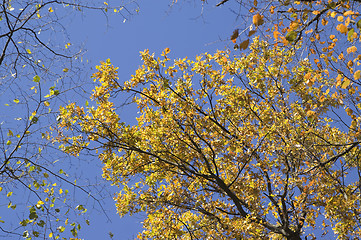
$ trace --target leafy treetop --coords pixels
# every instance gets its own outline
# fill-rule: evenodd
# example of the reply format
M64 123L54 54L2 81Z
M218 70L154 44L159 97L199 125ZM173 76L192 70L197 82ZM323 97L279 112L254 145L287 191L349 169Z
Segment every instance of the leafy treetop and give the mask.
M360 184L358 155L360 142L359 113L360 105L350 105L347 100L361 96L358 88L350 86L330 77L321 69L313 68L308 58L295 63L297 51L302 48L301 41L292 49L270 44L255 38L250 46L249 54L232 58L225 52L219 51L213 55L206 53L197 57L194 61L185 58L172 61L169 57L169 49L165 49L161 58L157 58L147 50L141 53L143 64L130 79L122 85L118 79L117 70L108 60L100 65L93 77L99 84L94 90L92 96L96 106L84 108L73 103L60 109L59 133L55 138L66 152L77 155L84 149L96 151L100 160L104 163L103 176L122 189L116 197L116 205L120 216L145 211L144 231L137 236L141 239L180 238L189 239L201 239L211 236L217 239L299 239L303 236L314 236L332 232L340 239L356 238L361 236L360 221ZM139 107L139 113L136 124L130 125L120 121L117 95L128 93L134 94L133 102ZM340 121L339 114L348 114L348 119Z

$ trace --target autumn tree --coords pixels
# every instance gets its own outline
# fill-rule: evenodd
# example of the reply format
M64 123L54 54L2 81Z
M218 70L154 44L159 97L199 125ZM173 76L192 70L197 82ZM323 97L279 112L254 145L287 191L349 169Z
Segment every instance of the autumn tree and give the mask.
M50 144L50 139L47 133L49 126L56 125L57 110L60 103L64 103L73 93L79 95L86 71L86 63L82 61L85 49L73 43L67 32L68 21L86 11L97 11L105 16L109 12L119 15L122 20L129 18L132 14L130 10L136 7L128 4L113 6L103 1L66 1L48 0L44 1L36 0L25 1L21 0L2 0L0 6L0 92L1 100L0 149L2 156L0 163L0 188L1 196L0 237L5 239L20 238L30 239L40 237L44 238L66 236L76 236L80 226L80 222L76 216L85 212L85 207L78 201L70 197L69 191L83 192L97 203L99 196L94 197L87 185L78 186L73 172L65 172L66 158Z
M99 84L93 91L91 105L83 107L73 103L60 108L59 127L53 134L65 152L78 156L83 151L93 151L104 164L103 176L121 189L115 201L120 215L145 212L144 231L137 236L142 239L167 239L171 238L194 239L304 239L335 236L339 239L360 238L360 193L361 179L359 158L360 140L360 57L357 45L360 40L361 19L358 11L360 1L235 1L227 0L218 2L217 7L240 6L238 16L243 22L229 37L235 50L241 49L245 52L232 52L233 56L226 52L199 55L195 60L181 59L170 60L168 48L159 59L147 50L141 53L143 64L129 81L119 81L116 68L108 61L101 64L93 77ZM121 122L120 95L133 95L133 103L140 109L136 124Z
M194 61L186 58L170 60L169 49L165 49L161 58L157 58L147 50L141 53L143 64L128 82L118 81L117 69L108 60L100 65L93 77L99 84L92 93L93 106L83 107L74 103L60 108L59 128L55 134L55 140L61 143L64 151L76 155L84 151L95 151L104 165L103 176L119 187L120 191L116 198L116 205L120 215L145 212L144 231L137 236L141 239L300 239L334 235L341 239L357 238L361 237L360 218L360 165L359 160L360 116L347 99L361 95L357 87L350 88L349 84L337 85L338 79L330 77L324 70L313 66L309 59L298 60L298 51L303 47L301 40L290 49L254 38L251 43L249 52L238 57L231 57L225 52L199 55ZM133 102L139 109L137 123L132 125L120 121L119 95L133 94Z

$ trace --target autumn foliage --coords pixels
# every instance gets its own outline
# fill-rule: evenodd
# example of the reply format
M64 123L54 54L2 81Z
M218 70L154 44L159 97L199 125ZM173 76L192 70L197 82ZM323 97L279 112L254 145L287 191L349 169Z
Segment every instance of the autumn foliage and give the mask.
M255 1L241 1L243 25L232 32L229 41L236 51L219 51L214 54L205 53L192 60L187 58L171 60L169 49L165 49L160 59L146 50L140 54L144 63L127 82L119 81L116 68L108 60L101 63L93 77L97 85L92 94L93 105L84 107L72 103L61 108L59 126L55 139L64 151L77 156L82 150L93 151L104 164L103 176L121 189L115 200L120 215L145 212L144 231L137 236L141 239L312 239L318 238L361 239L361 212L360 208L361 172L360 166L361 110L359 85L361 76L359 47L361 24L360 1L334 1L330 0L308 1ZM132 96L132 102L139 110L135 124L129 124L121 121L122 112L120 106L125 96ZM222 0L217 6L229 4L234 1Z
M199 55L194 61L186 58L170 60L168 48L163 53L161 58L157 58L147 50L141 53L143 64L128 82L121 83L117 78L117 68L112 66L109 60L100 65L93 77L98 84L92 95L94 106L84 108L73 103L60 109L59 132L55 140L62 143L63 151L76 155L83 150L95 151L104 164L103 176L121 189L116 198L116 205L120 216L145 211L144 231L137 236L141 239L208 239L210 235L214 239L300 239L304 237L336 236L340 239L361 238L360 217L359 137L360 105L355 104L361 96L358 88L343 78L332 78L323 70L313 66L309 59L298 60L297 54L303 46L299 43L290 48L270 44L254 37L249 53L236 57L231 57L225 52ZM119 95L134 94L133 102L140 109L136 124L130 125L120 121Z
M266 41L272 44L277 44L290 47L302 41L303 46L299 56L302 55L309 58L317 68L340 74L352 82L360 78L359 72L355 74L360 63L361 58L357 46L360 40L361 21L360 10L360 1L351 0L347 1L343 0L339 1L328 0L308 1L259 1L255 0L242 3L242 17L247 16L246 28L242 24L242 33L236 36L232 35L231 39L234 43L235 49L245 49L246 43L249 44L250 37L256 32L264 37ZM222 1L224 5L233 3L233 1Z

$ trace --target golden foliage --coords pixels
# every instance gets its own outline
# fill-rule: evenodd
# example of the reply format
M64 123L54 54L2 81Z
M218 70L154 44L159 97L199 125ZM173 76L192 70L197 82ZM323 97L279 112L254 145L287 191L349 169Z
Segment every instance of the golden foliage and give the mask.
M194 61L186 59L170 60L168 48L162 53L163 58L157 58L147 50L141 53L143 64L129 80L120 86L117 77L117 70L108 61L100 65L94 79L100 85L94 89L92 97L96 107L79 107L73 103L60 109L59 135L56 140L63 143L63 150L76 155L91 143L104 165L102 176L122 189L116 198L116 205L120 215L145 212L144 231L137 236L141 239L153 239L164 235L168 239L206 239L209 235L216 239L278 239L282 238L299 239L306 229L312 229L307 234L311 236L314 229L319 229L319 221L327 220L322 232L331 231L341 239L345 239L349 236L361 237L359 225L360 194L358 180L346 174L356 170L359 164L355 157L359 152L359 117L354 117L354 112L360 110L347 105L344 96L351 91L356 97L361 94L347 79L342 82L343 76L333 79L322 69L313 69L309 59L296 61L295 55L300 45L293 49L272 46L255 38L248 54L232 58L225 52L199 55ZM129 125L120 121L119 111L114 103L119 92L135 94L133 101L139 109L136 125ZM348 129L327 113L343 108L352 119Z

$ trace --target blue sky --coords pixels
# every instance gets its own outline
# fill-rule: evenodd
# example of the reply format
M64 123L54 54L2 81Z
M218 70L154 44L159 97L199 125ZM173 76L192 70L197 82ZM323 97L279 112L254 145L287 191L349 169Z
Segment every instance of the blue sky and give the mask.
M108 20L98 12L87 11L80 17L74 17L71 24L67 30L73 44L84 44L87 52L83 59L89 60L94 72L94 66L109 58L115 66L119 67L119 77L121 81L128 80L141 63L139 52L147 49L159 56L164 48L171 48L170 57L179 58L187 57L191 59L204 52L214 52L218 49L223 50L233 47L229 38L235 28L246 27L236 20L236 16L230 11L229 6L215 8L215 3L209 3L202 12L202 7L199 1L183 2L170 7L170 1L163 0L161 1L139 1L139 11L124 23L123 18L110 12ZM133 239L141 228L142 215L120 218L116 214L113 200L109 199L106 202L106 208L110 210L109 215L113 222L108 222L104 215L90 208L89 211L91 215L90 219L91 225L88 227L84 225L81 235L83 239L105 239L109 232L114 233L114 239ZM133 122L137 109L130 108L120 114L123 121ZM98 164L91 164L86 169L92 169L88 176L100 177L102 173ZM118 190L113 187L114 193Z

